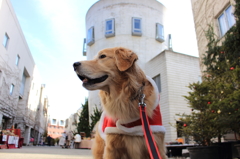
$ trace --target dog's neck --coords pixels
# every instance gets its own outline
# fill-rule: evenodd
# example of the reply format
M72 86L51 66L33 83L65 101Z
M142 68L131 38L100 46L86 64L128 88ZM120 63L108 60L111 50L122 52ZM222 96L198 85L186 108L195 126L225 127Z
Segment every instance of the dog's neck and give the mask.
M141 99L140 98L143 93L143 91L145 84L145 82L143 82L141 87L139 89L135 95L133 93L133 96L129 99L132 101L137 99Z
M109 92L104 91L100 91L101 100L106 114L115 120L119 119L128 121L133 119L140 118L138 105L139 103L139 97L142 93L146 95L145 101L144 102L148 105L147 110L148 117L152 115L153 106L156 99L156 97L153 91L153 87L151 83L147 80L146 76L143 74L145 76L130 78L126 78L123 84L116 83L112 85L109 85Z

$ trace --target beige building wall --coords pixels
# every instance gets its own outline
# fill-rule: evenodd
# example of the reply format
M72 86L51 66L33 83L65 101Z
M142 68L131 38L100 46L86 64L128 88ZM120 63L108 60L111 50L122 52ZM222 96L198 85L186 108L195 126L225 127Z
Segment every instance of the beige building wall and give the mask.
M177 137L177 132L175 127L171 126L175 124L179 120L176 114L181 113L189 113L190 109L187 102L183 96L187 96L190 89L186 87L191 83L198 82L200 75L201 75L199 65L199 58L171 51L165 50L147 63L146 64L146 70L147 74L151 77L156 77L154 76L160 75L161 82L160 100L160 104L163 121L163 125L165 126L166 130L166 142L173 142Z
M234 0L191 0L192 6L193 15L194 19L196 35L197 39L200 62L201 71L205 70L204 69L201 58L202 58L207 49L207 43L208 43L207 39L205 35L205 31L207 31L209 25L213 26L216 36L220 39L221 37L220 32L220 28L218 22L218 18L221 14L229 5L233 5L235 3Z
M33 138L38 139L40 134L41 134L45 131L40 123L44 123L47 117L41 115L40 111L43 111L42 105L44 104L44 94L41 88L41 79L34 61L16 16L12 6L9 0L1 0L0 3L0 129L6 129L11 127L20 128L21 130L22 137L24 137L24 143L28 144L30 137L35 137ZM7 33L9 38L6 46L3 45L4 38ZM14 85L13 89L12 94L10 94L11 85ZM19 61L17 65L16 63L17 57L19 57ZM24 75L27 78L24 81Z

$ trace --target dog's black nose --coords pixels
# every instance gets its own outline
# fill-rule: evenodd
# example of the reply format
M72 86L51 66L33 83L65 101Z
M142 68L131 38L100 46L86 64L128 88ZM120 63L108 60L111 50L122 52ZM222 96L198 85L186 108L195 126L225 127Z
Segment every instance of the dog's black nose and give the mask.
M75 71L77 67L81 65L81 63L80 62L76 62L73 64L74 70Z

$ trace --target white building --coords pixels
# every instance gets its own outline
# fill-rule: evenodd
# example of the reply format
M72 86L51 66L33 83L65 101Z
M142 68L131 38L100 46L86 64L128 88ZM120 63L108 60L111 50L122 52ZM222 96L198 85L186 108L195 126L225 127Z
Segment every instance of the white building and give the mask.
M66 122L65 127L66 131L69 132L73 132L74 134L78 132L77 127L78 122L79 124L79 118L81 113L81 109L80 109L75 113L70 115L68 119L67 117L65 124Z
M91 59L102 49L112 47L125 47L134 51L139 56L138 64L144 71L144 72L155 80L160 90L160 94L161 98L160 102L163 121L163 125L167 128L166 138L166 142L174 141L177 137L176 129L170 125L170 123L175 124L175 113L189 112L188 104L184 99L183 95L187 95L187 92L190 91L187 87L190 83L198 81L200 75L199 62L198 58L170 51L172 49L170 44L169 33L166 27L166 21L165 16L167 9L159 2L155 0L130 0L126 1L122 0L98 0L88 11L86 17L86 33L87 37L84 46L83 53L87 55L87 59ZM91 114L95 105L100 106L100 102L98 96L98 91L89 91L89 110Z
M24 36L10 1L11 0L0 0L0 42L1 40L0 49L0 129L8 129L13 127L21 129L21 136L24 137L24 143L28 144L31 137L35 138L35 141L38 142L39 136L43 134L46 129L47 108L48 102L46 95L44 91L45 86L41 84L41 79L34 61Z

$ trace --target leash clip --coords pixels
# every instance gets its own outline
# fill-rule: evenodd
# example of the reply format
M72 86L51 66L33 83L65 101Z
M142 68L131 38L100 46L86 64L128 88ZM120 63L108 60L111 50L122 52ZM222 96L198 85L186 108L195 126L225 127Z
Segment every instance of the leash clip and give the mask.
M145 107L146 105L144 102L145 94L141 94L139 98L139 103L140 101L139 106L141 106Z

